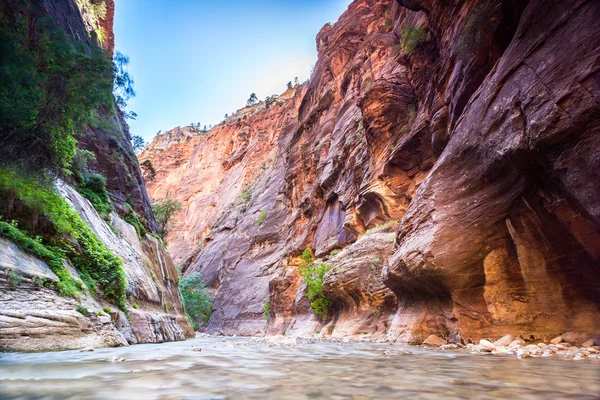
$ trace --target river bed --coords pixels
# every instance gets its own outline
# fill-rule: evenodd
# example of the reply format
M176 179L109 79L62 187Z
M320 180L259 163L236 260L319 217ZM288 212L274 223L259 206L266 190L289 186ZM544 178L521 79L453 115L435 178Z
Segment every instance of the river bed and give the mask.
M471 399L600 399L600 361L572 361L538 358L519 360L512 356L476 355L465 352L443 351L411 346L368 343L335 343L327 342L305 343L292 346L271 346L246 338L200 338L181 342L95 350L91 352L69 351L54 353L25 354L11 353L0 354L0 399L304 399Z

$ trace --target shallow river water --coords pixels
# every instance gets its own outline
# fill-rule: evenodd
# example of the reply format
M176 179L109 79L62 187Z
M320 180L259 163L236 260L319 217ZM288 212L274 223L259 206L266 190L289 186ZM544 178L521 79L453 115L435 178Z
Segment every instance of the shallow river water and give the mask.
M519 360L512 356L473 355L468 353L445 352L417 347L385 344L316 342L289 347L272 347L243 338L202 338L183 342L153 345L141 345L112 349L99 349L93 352L74 351L34 354L0 354L0 399L308 399L556 399L600 399L600 363L596 361L570 361L535 358ZM413 354L401 354L408 350Z

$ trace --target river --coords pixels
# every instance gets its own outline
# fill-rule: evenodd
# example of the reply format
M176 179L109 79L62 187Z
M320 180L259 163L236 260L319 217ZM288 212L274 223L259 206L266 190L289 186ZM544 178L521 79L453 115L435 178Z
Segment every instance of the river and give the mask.
M5 399L317 399L471 399L600 399L600 361L570 361L540 358L519 360L512 356L475 355L464 352L446 352L411 346L367 343L335 343L327 342L305 343L289 347L273 347L245 338L199 338L183 342L101 349L90 352L71 351L52 353L26 354L10 353L0 354L0 398Z

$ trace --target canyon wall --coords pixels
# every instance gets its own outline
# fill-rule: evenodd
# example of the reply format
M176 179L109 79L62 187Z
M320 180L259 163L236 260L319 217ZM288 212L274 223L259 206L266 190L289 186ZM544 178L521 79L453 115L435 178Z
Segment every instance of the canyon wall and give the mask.
M120 308L90 287L81 267L65 259L64 264L70 278L82 285L75 296L66 296L60 291L66 277L55 274L46 261L32 256L31 242L15 240L4 230L0 239L0 351L41 351L110 346L183 340L194 335L179 298L177 285L179 276L171 257L161 242L150 234L157 229L137 159L132 148L130 134L122 112L101 107L96 113L95 120L76 134L77 147L93 153L86 172L101 174L107 178L108 201L115 211L102 218L89 201L76 191L77 183L69 173L63 177L67 182L57 179L53 189L33 187L47 197L50 190L59 194L107 250L121 260L126 282L126 306ZM93 1L85 0L41 0L12 9L16 14L3 19L3 33L9 32L12 21L23 17L19 12L25 10L31 33L50 25L63 31L53 31L53 37L63 38L84 53L82 58L94 53L97 44L111 57L114 50L114 36L112 26L114 18L114 4L112 0ZM43 209L33 207L13 189L0 186L0 221L9 221L41 244L47 245L46 240L57 221L42 213ZM80 237L71 238L64 236L57 240L53 236L50 242L53 249L65 245L64 254L83 245ZM142 223L135 227L127 221L138 220ZM35 204L44 204L45 199L32 199ZM9 160L1 160L2 167L10 166ZM6 121L1 121L0 131L4 132ZM10 2L1 8L10 7L15 6Z
M600 68L600 5L593 1L529 1L355 0L335 24L326 24L317 36L318 61L308 82L283 94L274 105L263 103L242 109L206 134L180 127L158 136L139 158L151 161L158 173L148 185L152 199L176 198L185 206L169 229L168 247L186 274L201 273L216 295L214 309L206 330L228 334L284 334L365 335L420 344L431 333L455 342L493 338L509 333L528 339L546 339L566 331L580 332L582 337L592 337L600 331L600 249L598 155ZM332 303L325 318L318 318L312 311L300 271L302 251L308 248L331 269L324 277L323 293Z

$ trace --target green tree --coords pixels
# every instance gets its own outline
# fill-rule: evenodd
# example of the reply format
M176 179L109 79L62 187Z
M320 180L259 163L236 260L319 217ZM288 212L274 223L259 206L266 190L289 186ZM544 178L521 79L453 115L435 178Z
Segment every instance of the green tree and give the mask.
M276 94L271 95L273 96L267 96L265 100L265 104L266 108L268 108L273 104L274 104L276 100L279 96Z
M140 152L146 147L146 143L142 137L138 135L134 135L131 139L132 139L132 144L133 148L136 153Z
M179 290L186 314L187 314L194 329L197 329L200 320L202 317L203 322L207 323L212 310L212 302L214 298L210 293L203 280L201 275L197 273L193 273L182 278L179 283Z
M114 81L113 92L117 105L122 109L127 108L127 101L136 96L134 88L134 81L127 69L129 62L129 57L117 51L114 56L113 61L113 71Z
M144 179L148 181L152 181L155 179L156 175L156 171L152 164L150 160L144 160L140 165L140 166L142 170Z
M97 45L87 46L69 37L50 15L39 11L40 7L33 7L26 1L0 2L0 160L18 164L32 171L40 171L40 166L56 172L63 171L70 166L76 149L75 134L83 129L99 107L103 105L109 112L114 110L112 94L112 73L110 61Z
M259 101L257 95L254 93L252 93L247 101L247 106L251 106L257 104Z
M153 204L153 211L160 228L160 230L164 237L167 232L167 226L171 219L175 215L182 209L182 205L179 201L168 198L158 201Z

